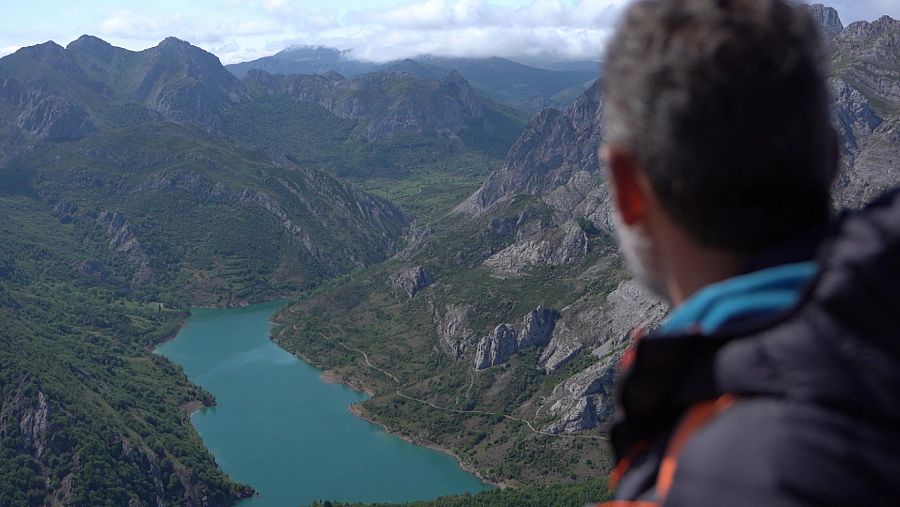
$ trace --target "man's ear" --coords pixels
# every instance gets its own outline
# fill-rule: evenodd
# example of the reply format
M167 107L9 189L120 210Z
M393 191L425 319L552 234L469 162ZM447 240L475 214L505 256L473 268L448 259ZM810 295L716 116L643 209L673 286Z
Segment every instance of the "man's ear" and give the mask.
M613 145L605 145L600 152L604 161L609 181L609 187L613 197L614 204L617 209L624 224L630 226L645 221L647 212L647 197L644 185L645 176L643 169L634 155L619 146Z

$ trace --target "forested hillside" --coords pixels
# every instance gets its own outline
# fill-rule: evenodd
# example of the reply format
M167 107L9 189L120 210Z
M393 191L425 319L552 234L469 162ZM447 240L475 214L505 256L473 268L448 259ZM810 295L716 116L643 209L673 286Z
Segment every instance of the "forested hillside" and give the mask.
M511 143L523 121L520 114L483 101L462 82L427 82L404 76L396 87L355 89L363 103L378 95L385 105L360 116L341 115L279 88L238 81L210 54L173 37L144 52L129 52L87 35L63 48L52 42L26 48L0 60L0 316L0 443L0 505L227 505L252 490L232 482L219 469L191 426L187 415L198 406L215 402L210 395L189 384L178 367L151 352L155 344L175 334L191 306L232 306L299 294L339 275L372 266L395 253L412 218L393 203L333 174L349 175L365 186L376 172L384 182L413 187L436 177L469 191L493 165L506 137ZM377 152L430 160L428 171L415 172L392 160L369 162ZM445 211L454 204L442 196L411 210L413 214ZM407 123L389 121L390 111L408 103ZM469 116L439 116L436 110L462 111L461 96L467 99ZM367 126L381 121L377 144L367 141ZM267 114L287 105L288 118ZM494 131L494 138L466 133Z

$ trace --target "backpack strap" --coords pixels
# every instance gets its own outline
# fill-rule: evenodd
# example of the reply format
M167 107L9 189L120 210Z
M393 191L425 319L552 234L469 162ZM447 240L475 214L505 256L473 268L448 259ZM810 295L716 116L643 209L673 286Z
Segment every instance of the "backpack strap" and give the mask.
M698 403L691 407L683 417L670 439L658 470L655 488L654 501L625 501L619 500L598 504L597 507L659 507L664 503L672 487L677 469L680 456L689 440L699 429L733 405L737 397L731 394L725 394L716 399ZM617 466L617 476L624 475L627 471ZM633 458L626 460L629 467Z

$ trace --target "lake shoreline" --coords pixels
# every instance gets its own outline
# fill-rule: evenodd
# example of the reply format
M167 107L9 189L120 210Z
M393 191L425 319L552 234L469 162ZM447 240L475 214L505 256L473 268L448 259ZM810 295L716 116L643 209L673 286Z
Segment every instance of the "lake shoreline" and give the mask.
M454 458L461 469L475 476L485 484L489 485L495 488L504 489L512 485L504 482L496 482L486 477L482 474L472 465L465 461L453 451L434 442L425 440L418 440L408 436L395 432L379 421L365 415L359 407L358 403L348 406L348 411L355 416L365 421L372 423L379 427L388 434L401 439L415 446L426 448L448 455ZM331 378L337 378L332 375Z
M353 449L379 449L365 456L385 456L385 466L366 473L365 490L395 503L416 499L436 498L466 491L474 493L498 486L480 475L454 453L430 442L417 442L392 432L382 425L346 408L374 395L359 379L343 378L340 369L327 371L315 366L312 362L277 343L278 313L286 302L269 302L269 306L249 312L234 307L235 312L210 313L194 307L171 327L179 327L157 344L159 354L181 365L191 382L216 396L183 403L179 409L203 440L207 449L219 449L213 456L227 475L243 484L235 491L237 500L257 496L246 505L283 505L285 500L300 494L292 489L293 479L286 482L274 471L258 475L259 467L247 465L276 456L287 445L313 445L305 452L301 446L294 455L319 456L315 442L326 442L335 435L344 434L340 441L354 444ZM339 458L328 464L332 452L311 461L298 461L290 456L280 470L295 469L310 478L321 471L323 463L336 471L320 478L314 485L330 496L346 490L340 471L359 469L359 465L347 466ZM221 437L221 428L255 431L265 426L260 444L234 454L234 442L246 442L247 438ZM334 418L323 431L319 416L309 417L308 403L325 392L329 393L328 402L323 398L319 407ZM419 456L428 471L418 484L405 484L400 478L420 474ZM295 398L302 390L271 388L284 385L284 380L291 380L291 386L306 386L311 398ZM298 432L296 423L282 424L286 416L294 421L314 421L315 425ZM210 422L218 419L219 440L208 441ZM276 447L259 454L273 440L279 440ZM265 392L298 394L262 397ZM321 438L310 440L308 435L324 431ZM182 333L187 341L170 343ZM342 389L327 388L327 384L341 385ZM372 441L369 436L376 432L382 435ZM270 414L283 414L279 417L262 416ZM204 410L219 405L217 411ZM261 328L263 318L268 329ZM246 380L236 381L243 374Z
M467 462L450 449L431 441L420 441L399 433L381 422L363 414L357 404L353 404L348 407L348 411L355 417L376 425L386 433L416 446L430 449L453 457L461 469L475 476L483 483L502 490L512 485L506 482L496 482L486 477L473 465ZM287 348L270 333L269 339L278 346L320 372L319 379L326 383L334 385L344 385L357 392L364 393L370 398L375 396L375 392L365 386L357 385L345 377L332 370L326 370L317 365L302 353Z

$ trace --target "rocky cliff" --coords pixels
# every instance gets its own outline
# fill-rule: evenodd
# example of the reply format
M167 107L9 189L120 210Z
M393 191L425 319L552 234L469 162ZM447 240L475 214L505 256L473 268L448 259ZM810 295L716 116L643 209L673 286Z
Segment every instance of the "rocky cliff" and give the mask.
M556 322L559 317L559 312L549 308L539 307L524 317L521 325L517 328L510 324L500 324L490 333L481 339L475 352L474 364L475 370L483 370L501 364L518 351L526 348L535 346L540 347L545 346L550 342Z
M600 168L597 151L601 141L599 122L602 111L599 81L586 91L565 113L554 109L545 109L535 116L510 151L502 169L493 173L477 192L459 206L456 210L470 214L483 213L499 203L519 195L545 195L550 191L566 184L577 174L598 175Z
M599 129L603 102L597 84L565 111L545 110L537 114L511 150L502 168L492 174L479 190L456 209L471 217L490 216L522 196L536 197L545 209L540 219L523 213L514 224L515 238L511 244L482 261L495 277L526 277L534 266L575 265L589 256L588 230L603 234L613 232L610 216L612 208L597 155L603 137ZM823 27L833 53L831 85L834 91L835 119L843 144L842 172L835 184L835 206L861 206L900 181L900 170L895 162L900 158L900 23L885 17L870 23L860 22L844 28L836 10L820 6L809 7ZM632 281L622 283L604 299L590 294L564 309L549 342L537 363L549 372L558 371L587 350L599 358L596 363L557 386L537 411L538 416L557 418L545 429L552 432L584 431L602 422L610 412L611 369L619 353L628 344L628 332L635 326L654 327L668 311L664 303L648 294ZM476 356L476 367L484 368L502 362L516 351L515 329L504 323L480 341Z
M900 63L900 22L885 16L873 22L855 22L835 35L831 82L835 96L835 116L843 143L842 170L835 187L836 202L840 206L858 207L869 201L888 188L900 182L900 169L896 163L900 156Z

